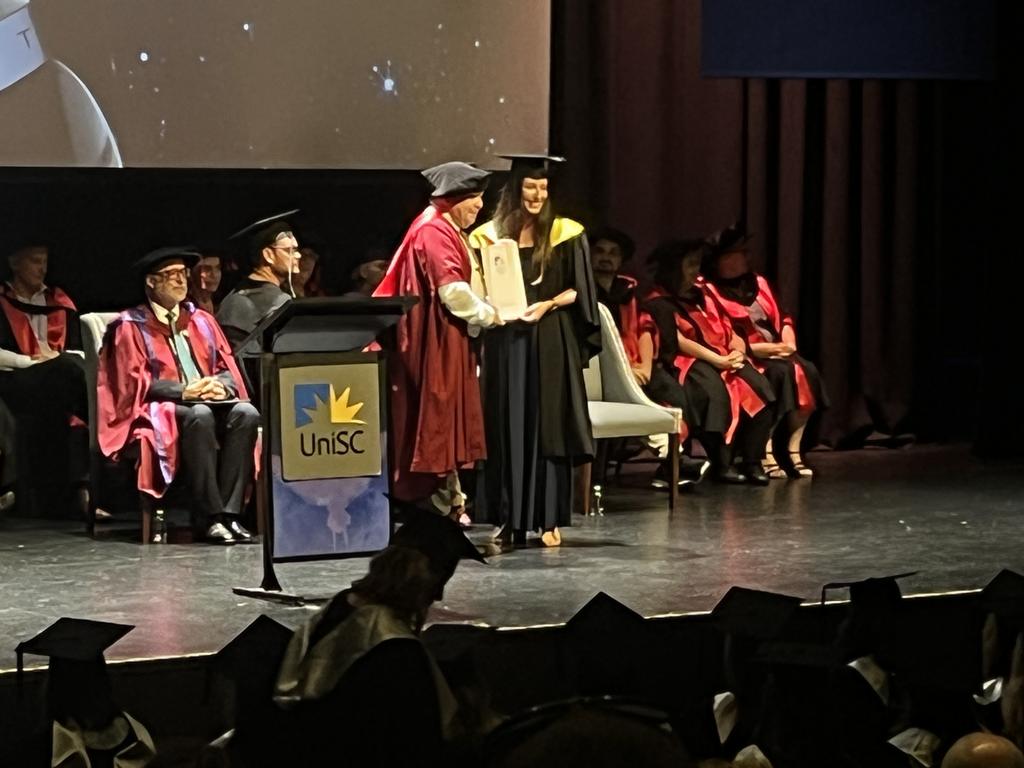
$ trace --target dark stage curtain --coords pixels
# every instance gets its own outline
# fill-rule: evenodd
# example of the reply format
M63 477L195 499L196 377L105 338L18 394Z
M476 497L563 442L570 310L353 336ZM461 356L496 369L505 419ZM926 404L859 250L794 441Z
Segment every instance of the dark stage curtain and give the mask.
M647 0L641 3L577 0L555 0L553 18L552 149L570 156L559 191L565 206L588 223L608 222L635 235L641 258L662 238L704 235L741 218L754 234L754 265L777 284L783 305L797 317L801 352L821 365L834 404L820 426L824 443L855 446L873 431L891 435L911 429L923 437L972 438L981 362L979 294L967 289L964 272L981 274L963 258L985 259L994 246L995 188L984 175L996 167L994 84L882 80L753 80L700 78L700 0Z

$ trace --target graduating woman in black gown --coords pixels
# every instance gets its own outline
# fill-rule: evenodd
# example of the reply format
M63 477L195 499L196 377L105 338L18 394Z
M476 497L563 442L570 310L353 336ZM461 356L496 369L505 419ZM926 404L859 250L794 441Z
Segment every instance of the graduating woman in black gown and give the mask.
M543 544L556 547L562 542L558 528L570 524L573 504L573 467L592 460L594 448L582 370L600 348L600 324L587 241L580 223L555 215L548 194L548 169L562 158L512 155L513 165L493 219L473 232L470 243L479 250L506 237L518 243L528 308L521 319L488 331L484 339L482 387L488 456L476 495L486 520L501 527L503 544L525 544L527 531L541 531Z

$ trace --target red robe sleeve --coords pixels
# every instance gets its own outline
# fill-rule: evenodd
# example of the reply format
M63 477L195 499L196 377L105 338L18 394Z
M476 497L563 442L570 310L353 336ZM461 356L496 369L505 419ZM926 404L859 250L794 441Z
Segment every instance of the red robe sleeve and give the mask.
M429 225L420 229L413 245L416 258L422 270L435 290L445 285L455 282L469 282L470 278L468 271L468 257L457 233L443 219L437 218Z

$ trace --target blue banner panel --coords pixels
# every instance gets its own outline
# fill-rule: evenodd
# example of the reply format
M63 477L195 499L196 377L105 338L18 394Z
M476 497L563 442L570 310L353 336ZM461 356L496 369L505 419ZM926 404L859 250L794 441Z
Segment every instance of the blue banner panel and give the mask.
M815 78L989 79L995 74L995 0L702 0L701 74L712 77Z
M382 367L375 353L277 354L271 407L270 474L270 500L273 523L273 557L275 561L337 557L373 553L387 546L391 530L387 458L386 417Z

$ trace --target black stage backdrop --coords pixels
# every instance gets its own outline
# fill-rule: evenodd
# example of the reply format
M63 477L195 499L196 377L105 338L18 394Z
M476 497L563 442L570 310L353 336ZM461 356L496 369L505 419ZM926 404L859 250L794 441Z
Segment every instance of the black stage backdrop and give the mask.
M713 79L700 77L700 0L649 0L643 3L565 0L554 3L552 144L574 160L565 173L573 207L586 221L606 221L636 234L641 256L663 237L705 234L742 218L754 234L755 263L778 284L783 302L797 316L801 351L820 363L834 400L821 434L832 445L856 444L873 430L893 434L909 430L924 438L973 439L982 453L1019 451L1020 410L1003 406L1011 390L1007 338L1020 326L1019 311L993 301L1002 286L1021 283L1020 240L1010 223L1019 217L1020 138L1009 119L1019 95L1020 56L1009 37L1020 27L1021 9L1009 1L999 4L999 79L995 82Z
M702 79L699 75L700 0L648 0L643 3L554 0L552 40L551 147L571 159L556 192L562 209L591 227L607 222L631 231L639 243L637 262L663 237L708 233L742 217L754 233L756 262L779 286L784 301L798 319L802 352L820 363L835 403L821 430L830 445L856 445L867 433L915 431L922 439L973 439L980 452L998 456L1021 451L1019 410L1005 408L1016 388L1007 371L1018 366L1019 309L1004 299L1021 280L1019 220L1020 137L1010 117L1019 92L1019 53L1001 39L996 82ZM6 246L39 231L53 243L52 274L88 310L118 308L138 298L126 266L149 247L226 235L253 219L291 206L304 208L303 223L328 244L327 282L339 288L350 267L369 247L393 247L408 222L424 204L425 187L415 172L0 169L0 201ZM1008 38L1021 22L1021 9L1006 1L1000 5L1000 34Z

